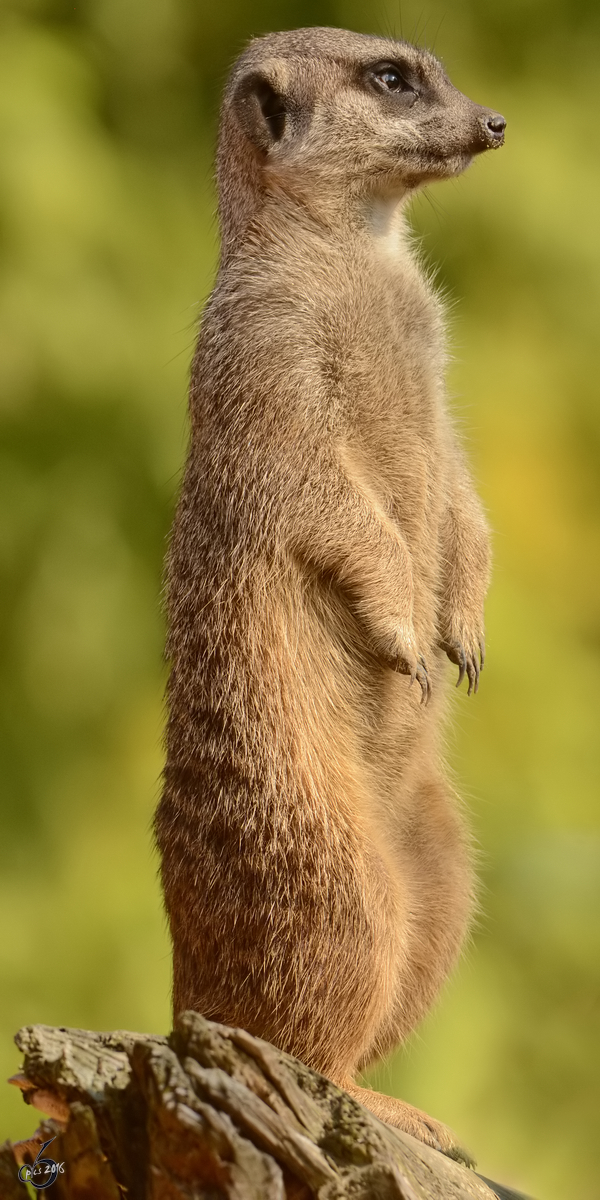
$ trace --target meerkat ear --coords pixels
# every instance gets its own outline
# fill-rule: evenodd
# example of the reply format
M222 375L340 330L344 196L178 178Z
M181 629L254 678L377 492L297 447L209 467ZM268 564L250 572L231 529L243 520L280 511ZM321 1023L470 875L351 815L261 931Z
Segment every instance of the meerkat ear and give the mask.
M286 127L286 122L289 115L285 97L273 78L260 71L255 71L246 75L239 81L233 96L233 107L243 131L256 148L266 153L283 137Z

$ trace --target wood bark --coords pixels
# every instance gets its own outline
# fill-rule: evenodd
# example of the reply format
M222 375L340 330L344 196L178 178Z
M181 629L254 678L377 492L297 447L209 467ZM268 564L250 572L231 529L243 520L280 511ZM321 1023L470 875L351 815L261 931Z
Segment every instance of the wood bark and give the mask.
M0 1145L0 1195L3 1200L25 1200L27 1189L18 1181L16 1161L32 1162L43 1139L56 1138L45 1153L65 1168L45 1194L53 1200L460 1200L518 1200L517 1194L503 1189L403 1133L383 1124L340 1089L293 1058L245 1032L212 1023L196 1013L184 1013L169 1038L124 1032L101 1033L37 1025L22 1029L15 1038L24 1055L23 1074L14 1078L28 1102L49 1114L30 1142Z

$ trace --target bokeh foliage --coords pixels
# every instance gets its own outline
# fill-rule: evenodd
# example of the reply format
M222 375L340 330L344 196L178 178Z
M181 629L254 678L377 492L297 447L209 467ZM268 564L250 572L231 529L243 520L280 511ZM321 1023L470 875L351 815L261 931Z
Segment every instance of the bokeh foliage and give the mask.
M414 1043L378 1071L376 1080L459 1129L486 1171L548 1200L597 1200L600 1052L600 484L600 421L596 353L600 268L598 121L600 10L593 0L470 0L361 4L354 0L194 0L4 0L0 5L0 504L2 716L0 891L2 900L0 1077L18 1065L10 1035L27 1022L164 1030L169 1024L169 956L149 830L161 766L162 666L161 565L185 444L186 377L197 319L214 271L217 245L211 165L220 88L233 57L250 34L302 24L335 24L433 42L458 86L508 117L507 147L414 204L414 221L448 295L454 360L449 383L495 535L495 574L488 607L488 663L477 701L456 695L449 749L458 784L468 801L480 850L481 915L463 965ZM11 1089L1 1088L2 1136L29 1133L33 1117Z

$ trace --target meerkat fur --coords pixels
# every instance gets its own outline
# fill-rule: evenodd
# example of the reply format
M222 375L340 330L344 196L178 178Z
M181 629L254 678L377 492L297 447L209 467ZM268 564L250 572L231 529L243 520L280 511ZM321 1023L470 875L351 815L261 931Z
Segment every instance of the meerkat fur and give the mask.
M483 608L489 560L487 526L446 407L444 321L440 303L418 259L406 223L406 203L420 186L461 173L477 152L502 144L504 120L457 92L432 54L402 42L331 29L303 29L253 40L232 69L223 102L217 165L222 248L217 280L203 316L190 382L191 441L168 557L168 755L155 825L174 954L174 1010L192 1009L265 1038L326 1075L384 1119L452 1155L462 1153L449 1129L403 1102L357 1086L356 1071L406 1039L431 1005L458 956L472 909L473 881L468 838L458 802L444 773L440 744L448 680L447 655L476 691L483 654Z

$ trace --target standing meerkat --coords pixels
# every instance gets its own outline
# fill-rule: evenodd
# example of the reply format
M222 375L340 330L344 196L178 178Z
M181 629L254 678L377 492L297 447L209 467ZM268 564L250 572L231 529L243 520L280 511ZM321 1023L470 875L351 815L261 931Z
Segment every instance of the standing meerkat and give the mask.
M488 537L484 518L446 409L444 329L440 303L414 252L405 221L405 204L418 186L460 174L478 152L502 144L505 121L457 92L433 55L403 42L323 28L273 34L253 41L234 66L223 102L218 158L221 259L216 285L205 309L190 381L191 444L168 557L168 760L155 824L174 951L174 1010L192 1009L265 1038L325 1074L384 1120L453 1155L461 1153L447 1128L403 1102L356 1086L355 1072L405 1039L430 1006L459 953L472 905L472 874L463 819L440 762L439 733L443 713L447 654L475 692L483 659L483 606L488 577Z

